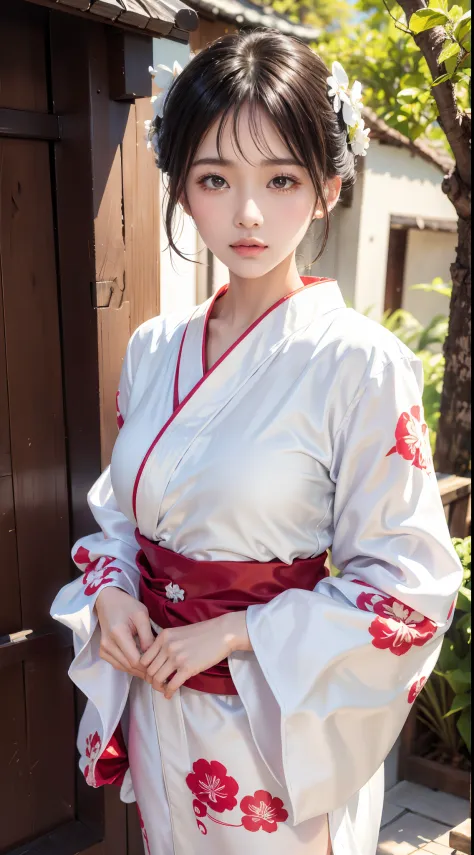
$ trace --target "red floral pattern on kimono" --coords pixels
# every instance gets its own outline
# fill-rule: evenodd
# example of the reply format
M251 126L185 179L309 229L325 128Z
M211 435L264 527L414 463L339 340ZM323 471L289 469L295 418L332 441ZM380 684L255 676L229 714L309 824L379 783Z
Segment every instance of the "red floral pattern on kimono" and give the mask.
M81 546L73 557L76 564L85 567L83 578L83 583L85 587L84 592L86 596L92 596L104 585L113 582L114 578L110 573L122 573L121 569L110 566L115 559L103 556L91 562L90 554L88 550Z
M411 408L410 412L403 412L398 421L395 432L396 443L385 456L397 453L407 460L411 462L413 466L431 473L434 469L431 448L429 438L429 429L423 417L423 412L421 407L417 405Z
M237 806L236 796L239 790L239 786L236 780L228 775L226 767L217 761L209 761L201 759L194 763L192 772L186 779L186 783L193 794L199 797L193 800L193 808L198 828L204 836L208 833L203 820L205 818L219 825L231 828L242 828L251 832L264 831L270 834L278 830L278 823L287 822L288 814L281 799L273 797L269 792L262 790L256 791L253 796L245 796L240 803L240 809L243 814L240 824L227 823L213 816L211 810L221 814L226 810L231 811Z
M84 768L84 776L89 786L96 787L98 786L95 779L94 772L94 764L100 755L101 745L101 741L98 732L89 735L86 739L86 756L89 760L89 764Z
M261 830L270 833L277 831L278 827L278 823L286 822L288 818L288 813L284 808L282 800L278 798L273 798L269 792L263 790L255 791L254 797L247 796L242 800L240 805L241 809L244 814L242 821L243 826L249 831L254 832Z
M120 411L119 402L120 391L117 391L116 396L116 410L117 426L120 431L124 424L124 419Z
M141 831L148 855L151 855L151 851L147 832L145 826L141 811L137 802L137 809L139 820Z
M409 691L408 698L408 703L413 704L421 692L427 681L427 677L421 677L412 685Z
M400 656L406 654L412 646L423 646L435 635L437 628L436 624L418 612L410 608L394 598L376 593L361 593L357 599L357 607L362 610L374 612L377 616L370 626L369 631L373 638L372 644L379 649L388 650L395 655Z
M227 775L227 768L217 761L209 762L201 758L193 764L193 773L187 776L186 782L192 793L211 808L218 813L222 813L227 810L232 810L237 804L236 795L239 789L237 782L231 777Z
M86 755L90 762L84 770L84 775L88 784L95 788L106 785L113 785L121 787L126 773L129 767L128 755L120 724L103 752L101 752L101 741L98 732L89 735L86 740Z

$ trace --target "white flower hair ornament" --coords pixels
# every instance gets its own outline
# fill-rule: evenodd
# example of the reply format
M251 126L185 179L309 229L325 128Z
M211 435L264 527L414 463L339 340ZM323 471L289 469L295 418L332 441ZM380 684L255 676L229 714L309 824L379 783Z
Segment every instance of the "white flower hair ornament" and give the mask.
M370 143L369 137L370 129L366 128L362 113L362 84L357 80L349 89L349 78L341 63L335 61L332 66L332 75L327 78L328 94L333 101L334 111L338 114L342 110L343 119L348 129L348 142L355 156L366 156Z
M151 101L154 108L154 119L145 121L145 126L148 138L148 148L154 150L157 155L159 151L158 134L156 128L155 119L163 119L164 105L172 84L177 77L183 70L179 63L175 61L172 69L164 65L159 65L155 68L150 66L149 71L153 79L155 84L160 90L159 94L152 96Z

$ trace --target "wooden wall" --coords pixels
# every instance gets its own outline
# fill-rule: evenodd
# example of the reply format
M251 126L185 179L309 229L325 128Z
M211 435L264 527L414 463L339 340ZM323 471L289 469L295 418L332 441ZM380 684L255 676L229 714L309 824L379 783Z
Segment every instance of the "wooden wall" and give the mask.
M229 23L217 20L207 20L200 16L198 29L190 34L190 47L193 52L197 52L201 50L214 40L228 33L239 32L239 26L235 26Z
M107 28L94 27L91 31L91 102L92 154L94 173L93 204L94 210L95 266L95 304L97 308L101 429L101 455L103 467L107 466L116 436L115 396L122 362L129 337L139 324L159 313L160 251L159 241L160 229L159 174L146 143L145 120L152 117L152 106L149 98L137 99L133 104L110 101L107 56Z

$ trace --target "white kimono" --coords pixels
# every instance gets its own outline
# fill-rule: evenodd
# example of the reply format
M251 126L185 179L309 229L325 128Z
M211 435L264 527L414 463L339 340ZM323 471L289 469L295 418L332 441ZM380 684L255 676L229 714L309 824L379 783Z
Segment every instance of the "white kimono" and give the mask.
M110 465L89 492L89 505L101 531L76 543L72 554L83 575L60 590L50 613L73 630L76 655L69 676L89 699L78 733L81 768L92 786L100 785L98 757L117 756L116 728L121 720L131 766L120 789L123 801L138 801L146 853L159 855L326 855L329 829L334 855L375 855L384 793L383 763L402 727L412 704L435 664L462 578L461 567L451 543L434 471L421 400L423 380L420 360L385 328L346 307L336 281L307 278L301 289L269 309L207 373L204 360L207 323L215 296L183 318L158 316L142 325L131 338L124 362L118 398L120 430ZM329 547L339 575L321 580L313 590L292 589L246 612L253 652L234 653L228 661L238 695L211 695L184 687L169 701L143 681L120 672L98 657L100 630L93 608L98 591L112 584L138 597L136 526L145 537L195 560L283 561L320 555Z

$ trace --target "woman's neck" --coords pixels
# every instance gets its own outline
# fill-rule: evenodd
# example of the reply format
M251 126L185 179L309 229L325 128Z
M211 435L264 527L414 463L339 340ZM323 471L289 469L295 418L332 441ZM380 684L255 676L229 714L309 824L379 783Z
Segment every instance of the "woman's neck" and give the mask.
M245 330L276 302L302 286L301 279L297 269L294 255L264 276L258 278L248 279L230 273L229 288L223 297L216 301L212 317L222 322L226 327L239 333Z

